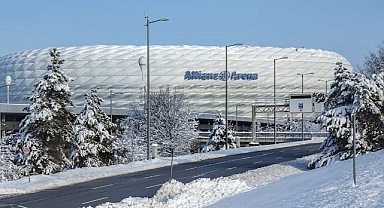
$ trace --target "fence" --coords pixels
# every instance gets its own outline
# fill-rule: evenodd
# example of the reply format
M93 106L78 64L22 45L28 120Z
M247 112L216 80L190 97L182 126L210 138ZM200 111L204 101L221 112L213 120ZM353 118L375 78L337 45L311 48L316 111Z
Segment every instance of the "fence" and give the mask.
M299 141L303 140L302 135L303 137L302 132L276 132L276 142L288 142ZM274 132L256 132L256 140L259 142L266 142L264 143L274 142ZM248 143L252 141L252 132L236 132L234 133L235 137L239 137L242 144ZM327 137L328 132L304 132L304 140L308 140L313 138L314 137ZM208 139L209 133L211 132L199 132L199 137L200 143L205 143Z

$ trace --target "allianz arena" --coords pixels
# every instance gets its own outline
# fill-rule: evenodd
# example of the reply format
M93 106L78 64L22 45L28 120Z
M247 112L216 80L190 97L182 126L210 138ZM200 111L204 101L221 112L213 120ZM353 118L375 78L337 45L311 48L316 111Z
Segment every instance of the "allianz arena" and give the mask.
M217 110L224 112L226 89L225 81L226 59L227 57L228 85L228 115L233 119L235 114L249 121L251 114L251 105L257 103L270 103L273 98L274 88L278 100L292 94L304 93L325 92L326 86L326 80L332 80L336 61L341 63L348 68L352 68L349 62L342 56L336 53L317 49L261 47L251 46L235 46L226 48L217 46L195 46L182 45L178 46L150 46L150 87L151 91L166 87L180 91L187 95L189 102L194 103L201 119L211 119L215 117ZM99 94L105 101L102 105L108 115L113 108L112 115L124 115L130 102L142 102L146 84L146 66L138 66L139 58L146 55L148 47L131 45L123 46L98 45L78 47L57 47L65 61L61 69L74 80L69 85L73 93L72 97L76 106L81 109L85 102L84 94L95 88L99 88ZM16 53L0 57L0 80L5 80L6 76L10 76L14 85L9 87L9 95L6 87L0 88L0 103L8 103L0 108L2 113L20 113L17 105L29 104L28 98L32 93L33 85L47 73L47 66L50 62L49 48L44 48ZM288 59L279 59L286 56Z

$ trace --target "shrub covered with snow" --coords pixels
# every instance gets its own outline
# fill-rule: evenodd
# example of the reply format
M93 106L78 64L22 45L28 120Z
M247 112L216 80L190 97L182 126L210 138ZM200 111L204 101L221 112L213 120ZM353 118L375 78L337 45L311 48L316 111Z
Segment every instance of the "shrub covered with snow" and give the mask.
M0 138L0 182L2 181L6 181L15 180L20 178L23 177L24 173L25 172L23 167L22 166L18 166L13 163L13 154L12 149L13 151L12 145L9 143L10 141L11 136L6 136L2 138Z
M225 143L226 145L226 122L224 118L222 118L221 112L218 111L218 115L217 116L214 120L210 134L208 136L208 140L204 147L203 148L202 152L206 152L218 150L226 148ZM228 144L229 148L236 148L235 137L234 139L232 126L228 125Z

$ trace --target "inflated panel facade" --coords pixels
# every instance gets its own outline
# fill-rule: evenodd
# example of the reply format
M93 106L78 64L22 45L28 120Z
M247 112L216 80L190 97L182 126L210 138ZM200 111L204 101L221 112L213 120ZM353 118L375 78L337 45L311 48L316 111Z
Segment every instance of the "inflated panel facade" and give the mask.
M150 91L164 87L183 92L188 96L189 101L195 104L199 113L210 115L219 110L224 112L226 88L225 75L226 65L229 76L228 83L228 107L230 116L235 114L236 104L238 108L238 116L250 116L251 104L258 103L271 104L274 88L279 101L290 94L301 93L303 87L304 93L319 92L325 92L326 86L325 80L332 80L336 62L341 62L346 68L351 68L350 63L342 56L337 53L315 49L242 46L227 47L227 57L225 47L211 46L150 46ZM61 58L65 59L63 67L64 72L74 80L70 84L70 88L73 92L73 99L76 106L82 106L85 102L83 94L94 88L99 88L99 94L105 101L102 105L107 108L112 100L113 108L127 108L130 102L144 102L147 76L147 70L146 66L139 67L139 58L147 55L147 46L120 46L98 45L95 46L71 47L62 47L57 49L61 52ZM11 76L14 85L10 86L10 103L29 103L27 97L31 95L34 84L47 73L47 66L50 61L49 50L52 48L45 48L16 53L0 57L0 80L4 80L7 75ZM7 99L7 88L3 86L0 90L0 101L4 103ZM305 74L303 79L298 73ZM288 59L278 59L286 56Z

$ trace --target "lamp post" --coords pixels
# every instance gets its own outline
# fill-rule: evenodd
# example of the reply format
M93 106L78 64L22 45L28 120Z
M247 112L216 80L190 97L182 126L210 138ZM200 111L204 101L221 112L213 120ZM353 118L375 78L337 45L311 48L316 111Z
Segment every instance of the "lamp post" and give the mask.
M326 85L325 89L325 93L327 93L328 89L327 91L328 87L328 82L330 81L334 81L332 79L328 80L318 79L318 81L324 81Z
M14 85L14 83L12 83L12 80L10 76L6 76L5 81L6 85L2 86L0 86L0 88L7 87L7 104L9 104L9 87L12 85ZM2 128L1 128L3 120L2 117L1 112L0 115L0 143L2 142L1 137L3 136L2 132Z
M150 63L149 36L149 28L150 24L161 21L167 21L170 19L166 18L162 18L157 20L151 21L150 22L149 16L145 16L146 20L146 25L143 25L147 27L147 159L150 160Z
M284 59L288 59L288 57L279 57L281 58L274 59L273 65L274 73L273 71L274 75L274 82L273 86L274 92L273 91L274 103L274 144L276 144L276 61L279 60Z
M226 130L226 149L228 149L229 148L228 143L228 78L229 80L228 71L228 57L227 53L228 47L236 46L241 45L243 45L243 43L234 43L236 44L226 45L225 48L225 73L226 89L225 98L226 96L225 106L225 110Z
M303 83L304 75L313 75L314 73L312 72L310 73L297 73L297 75L301 75L302 83L301 81L302 89L301 91L303 95L304 89L304 85ZM304 118L303 113L301 113L302 117L302 139L304 142Z
M12 84L12 80L10 76L6 76L5 80L7 88L7 104L9 104L9 90L10 86L14 84L13 82Z
M297 75L301 75L302 81L301 86L302 84L302 91L301 91L303 95L304 88L303 81L304 75L311 75L315 74L312 72L310 73L297 73Z

